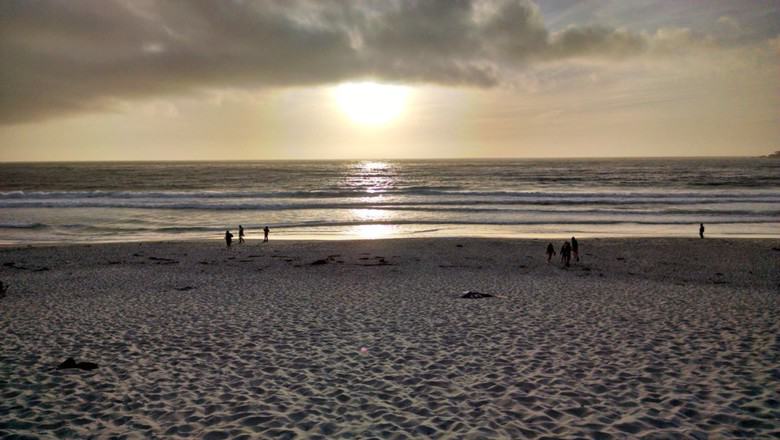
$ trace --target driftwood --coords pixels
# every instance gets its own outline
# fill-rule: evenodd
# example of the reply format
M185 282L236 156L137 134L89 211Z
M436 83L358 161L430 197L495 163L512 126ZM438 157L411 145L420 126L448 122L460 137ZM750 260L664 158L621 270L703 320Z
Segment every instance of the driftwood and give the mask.
M486 298L493 297L493 295L485 293L483 293L475 291L467 291L460 297L462 298L469 299L482 298Z

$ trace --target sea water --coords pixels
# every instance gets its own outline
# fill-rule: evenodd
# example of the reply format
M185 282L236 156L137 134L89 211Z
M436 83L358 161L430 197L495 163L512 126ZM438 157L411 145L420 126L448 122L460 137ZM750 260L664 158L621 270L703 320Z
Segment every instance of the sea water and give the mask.
M498 237L698 236L699 223L705 223L707 236L734 237L780 237L780 160L757 158L723 159L447 160L196 162L152 162L0 164L0 244L25 244L197 239L220 239L228 228L236 235L239 223L243 225L250 240L261 236L261 227L270 226L272 239L333 239L450 236Z

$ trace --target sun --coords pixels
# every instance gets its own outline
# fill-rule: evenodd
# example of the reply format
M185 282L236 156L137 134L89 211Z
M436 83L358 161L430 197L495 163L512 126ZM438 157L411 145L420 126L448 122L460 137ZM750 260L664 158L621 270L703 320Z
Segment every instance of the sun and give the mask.
M334 95L336 101L341 109L353 122L364 125L378 126L386 124L395 119L404 111L409 91L406 86L380 84L372 82L360 82L358 83L345 83L335 88Z

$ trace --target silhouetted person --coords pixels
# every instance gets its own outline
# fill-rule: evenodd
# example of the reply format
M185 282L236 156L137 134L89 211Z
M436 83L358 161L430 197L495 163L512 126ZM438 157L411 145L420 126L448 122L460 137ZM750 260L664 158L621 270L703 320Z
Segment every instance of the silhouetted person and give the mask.
M704 223L700 223L699 234L701 239L705 238L704 237L704 234L705 228L703 224Z
M267 226L265 226L263 230L264 232L264 242L268 242L268 238L270 230L271 229Z
M578 243L574 235L571 239L571 248L575 261L578 262L580 261L579 256Z
M239 244L241 244L245 242L244 237L244 229L242 225L239 225Z
M567 240L563 245L560 251L561 261L567 267L571 266L570 265L571 251L571 246L570 244Z
M226 230L225 237L226 244L227 248L230 248L231 246L233 235L234 234L231 234L229 230Z
M546 250L547 259L548 265L551 261L552 257L556 254L552 243L549 243Z

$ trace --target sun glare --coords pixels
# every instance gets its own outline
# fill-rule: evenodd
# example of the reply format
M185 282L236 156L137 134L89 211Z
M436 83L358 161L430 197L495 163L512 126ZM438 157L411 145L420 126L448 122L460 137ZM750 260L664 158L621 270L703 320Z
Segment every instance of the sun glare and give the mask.
M340 108L353 122L365 125L383 125L398 117L404 110L409 91L407 87L395 85L387 85L370 82L363 82L359 83L348 83L338 86L334 91L334 96Z
M393 225L377 224L369 224L365 225L359 225L354 227L353 231L357 237L364 239L376 239L389 237L393 235L395 229Z

